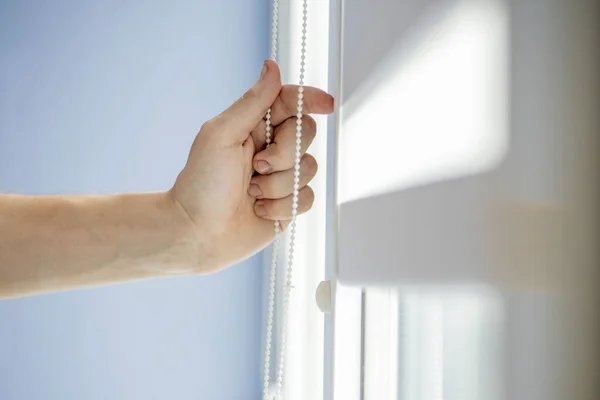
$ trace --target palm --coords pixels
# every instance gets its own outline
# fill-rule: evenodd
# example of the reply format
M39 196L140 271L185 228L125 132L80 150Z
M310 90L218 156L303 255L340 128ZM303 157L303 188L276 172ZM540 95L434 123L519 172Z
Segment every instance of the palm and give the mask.
M220 255L219 260L215 260L214 268L218 269L238 260L248 257L266 246L273 236L273 222L259 218L254 211L255 199L248 194L249 183L253 174L252 159L255 153L253 140L234 146L211 145L210 138L203 138L202 130L192 148L189 161L176 184L176 191L178 199L204 237L208 235L216 246L215 253Z

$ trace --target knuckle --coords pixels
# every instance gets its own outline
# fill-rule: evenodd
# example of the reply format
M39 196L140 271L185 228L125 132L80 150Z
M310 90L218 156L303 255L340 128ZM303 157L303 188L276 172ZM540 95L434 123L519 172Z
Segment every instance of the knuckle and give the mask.
M269 161L272 165L277 166L285 164L286 157L285 150L285 146L282 146L275 142L270 145L265 151L268 156Z
M200 130L200 132L207 133L213 132L216 128L217 122L215 118L205 121Z
M257 93L255 88L250 88L242 95L242 99L245 100L254 99L257 97Z
M309 134L315 137L317 129L317 124L315 119L310 116L306 115L304 117L303 115L303 120L304 130Z
M288 102L284 100L282 100L282 97L278 97L276 101L276 102L280 104L283 112L287 115L295 115L296 113L296 109L295 102L293 109L290 103L289 105ZM289 88L289 85L286 85L282 91L283 92L284 90ZM296 97L293 99L295 100L298 98Z
M308 176L312 177L316 175L318 170L318 163L315 158L311 155L309 154L305 154L302 159L302 164L303 162L305 172Z
M281 127L287 131L294 131L295 133L298 118L294 116L294 117L287 118L282 124Z
M313 206L315 198L315 195L313 189L309 186L307 186L303 191L303 198L305 205L305 209L308 210Z

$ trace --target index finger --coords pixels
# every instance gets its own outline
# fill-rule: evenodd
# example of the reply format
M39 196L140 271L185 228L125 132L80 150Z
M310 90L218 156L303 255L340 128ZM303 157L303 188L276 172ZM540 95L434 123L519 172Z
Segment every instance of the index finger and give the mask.
M284 85L281 90L275 101L271 107L271 124L275 126L278 125L287 119L297 114L298 100L298 85ZM333 112L334 106L334 101L333 97L322 90L314 87L303 86L303 114L329 114Z

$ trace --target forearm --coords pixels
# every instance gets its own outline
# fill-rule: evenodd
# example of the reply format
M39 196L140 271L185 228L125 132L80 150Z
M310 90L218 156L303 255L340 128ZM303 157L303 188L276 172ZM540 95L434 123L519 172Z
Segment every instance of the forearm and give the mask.
M106 196L70 196L36 197L0 195L0 297L15 297L53 291L99 285L192 272L198 254L190 228L182 217L168 193L147 193Z

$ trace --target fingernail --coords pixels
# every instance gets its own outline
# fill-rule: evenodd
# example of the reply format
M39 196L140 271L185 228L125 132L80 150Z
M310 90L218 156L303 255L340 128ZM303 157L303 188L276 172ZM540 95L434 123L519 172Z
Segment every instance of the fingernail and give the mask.
M266 61L265 62L263 68L261 72L260 79L263 79L267 73L268 71L268 65Z
M255 207L255 211L258 216L260 217L264 217L267 215L267 211L264 205L260 203L257 203Z
M260 188L257 184L250 184L250 186L248 192L251 196L258 198L259 197L263 194Z
M266 161L262 160L258 160L256 163L256 168L259 173L264 174L268 173L272 171L272 166Z

